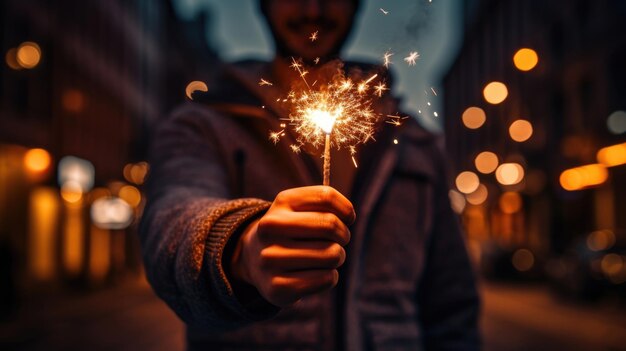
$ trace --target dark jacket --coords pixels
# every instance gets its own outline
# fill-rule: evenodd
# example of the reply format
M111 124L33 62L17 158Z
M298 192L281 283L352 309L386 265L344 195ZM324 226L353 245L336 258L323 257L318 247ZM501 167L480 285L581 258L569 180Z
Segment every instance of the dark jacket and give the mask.
M251 287L232 287L225 268L232 244L248 222L262 215L278 192L285 189L321 183L321 176L309 156L289 151L289 134L277 146L268 140L268 131L280 129L274 95L256 84L261 76L269 77L266 64L249 62L225 68L208 93L196 93L193 100L177 110L163 123L154 137L147 193L148 202L140 229L143 253L148 278L156 292L188 325L188 348L195 350L329 350L336 349L359 350L472 350L480 348L477 324L479 300L458 222L449 205L444 160L433 135L425 131L411 118L398 128L383 128L376 141L360 151L361 158L350 199L356 208L357 222L351 227L352 239L347 248L348 259L340 272L341 279L338 288L305 298L292 307L280 310L267 302ZM379 107L389 114L397 111L396 100L386 99Z

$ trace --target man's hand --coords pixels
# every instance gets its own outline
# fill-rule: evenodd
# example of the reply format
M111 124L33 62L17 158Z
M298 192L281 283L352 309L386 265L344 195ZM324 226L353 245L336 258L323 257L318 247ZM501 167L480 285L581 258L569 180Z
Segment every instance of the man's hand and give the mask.
M277 195L270 208L263 217L249 225L240 238L231 261L231 272L234 278L255 286L262 296L272 304L282 307L290 305L307 295L319 292L334 287L338 281L338 268L344 263L346 254L343 247L350 241L350 233L347 226L355 221L355 212L350 201L333 188L326 186L312 186L285 190Z

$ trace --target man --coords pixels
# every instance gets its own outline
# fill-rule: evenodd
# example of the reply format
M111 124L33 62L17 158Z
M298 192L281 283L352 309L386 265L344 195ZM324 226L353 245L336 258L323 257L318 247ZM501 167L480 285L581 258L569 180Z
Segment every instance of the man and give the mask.
M147 275L155 290L186 323L189 350L363 350L478 349L477 319L478 299L471 270L457 222L448 203L443 161L434 138L410 119L401 127L383 129L376 141L360 149L359 169L350 166L349 155L335 151L331 183L339 189L320 185L319 155L295 154L289 150L290 131L276 146L267 139L269 130L279 130L285 112L275 99L285 95L298 75L289 67L292 56L310 64L320 57L320 64L336 57L348 35L360 2L356 0L268 0L259 2L276 42L276 57L271 63L245 62L225 67L207 94L194 93L194 102L181 107L159 129L154 140L148 191L148 204L142 221L141 236ZM397 113L397 100L387 96L375 106L380 113ZM345 69L366 71L375 67L347 63ZM261 77L273 82L272 87L259 87ZM313 32L319 32L317 41L307 39Z

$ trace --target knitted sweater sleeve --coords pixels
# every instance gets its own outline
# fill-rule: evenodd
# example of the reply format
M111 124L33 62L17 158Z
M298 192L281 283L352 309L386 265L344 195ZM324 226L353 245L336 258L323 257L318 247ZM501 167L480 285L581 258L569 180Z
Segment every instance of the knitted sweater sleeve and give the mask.
M258 294L243 301L237 297L229 280L222 261L228 242L248 223L265 212L271 204L266 201L252 198L230 199L227 173L209 122L204 117L208 112L196 107L187 106L178 111L159 128L154 136L150 159L151 167L147 187L148 202L140 226L140 236L147 277L156 293L188 324L218 330L233 329L255 321L263 320L274 316L279 310L266 302Z

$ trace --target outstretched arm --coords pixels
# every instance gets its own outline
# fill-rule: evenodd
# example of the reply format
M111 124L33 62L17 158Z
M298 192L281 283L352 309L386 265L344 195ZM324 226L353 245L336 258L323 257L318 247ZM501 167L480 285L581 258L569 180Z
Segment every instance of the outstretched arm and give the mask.
M222 257L230 237L239 234L239 229L264 213L271 203L258 199L230 199L228 178L209 123L201 114L212 112L187 106L177 112L159 128L154 138L151 153L151 168L147 189L148 202L140 228L143 255L148 278L156 292L186 323L218 329L235 328L254 321L266 319L276 314L279 309L260 299L242 302L236 297L222 264Z

